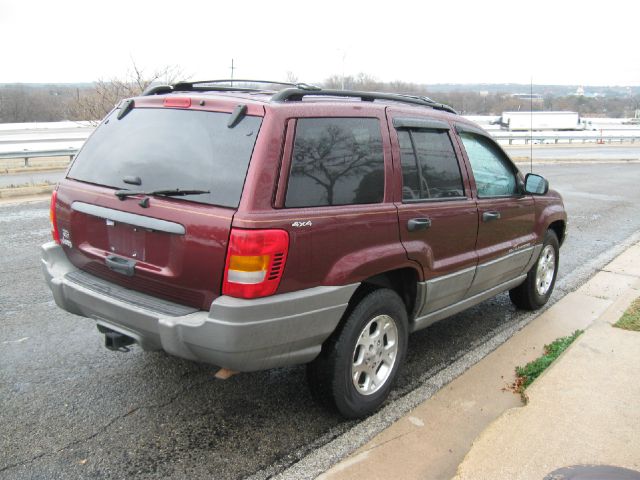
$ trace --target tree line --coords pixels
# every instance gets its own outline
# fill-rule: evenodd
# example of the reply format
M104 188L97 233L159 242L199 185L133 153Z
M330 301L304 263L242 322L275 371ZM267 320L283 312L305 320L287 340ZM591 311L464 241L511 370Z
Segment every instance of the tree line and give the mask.
M42 122L68 120L75 121L98 121L123 98L139 95L151 83L171 83L181 79L182 73L177 67L167 67L148 73L134 65L125 78L102 79L90 84L53 84L49 85L11 84L0 85L0 123ZM510 93L470 90L463 85L447 91L439 91L426 85L398 81L382 82L367 74L361 74L354 76L331 75L320 84L324 88L403 93L412 95L427 96L438 102L448 104L463 115L499 115L505 111L551 110L577 111L583 116L622 118L633 117L635 111L640 108L640 95L622 95L592 96L542 94L534 101L514 96ZM287 78L295 81L295 76L289 72Z

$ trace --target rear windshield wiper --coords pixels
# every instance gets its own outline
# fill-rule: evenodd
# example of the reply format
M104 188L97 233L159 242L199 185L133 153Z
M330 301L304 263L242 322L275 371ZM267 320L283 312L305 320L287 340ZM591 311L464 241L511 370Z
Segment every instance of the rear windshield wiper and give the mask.
M193 189L189 190L176 188L177 189L164 189L149 191L120 190L113 192L121 201L130 196L142 195L146 195L179 196L193 195L206 194L211 192L208 190L201 190Z

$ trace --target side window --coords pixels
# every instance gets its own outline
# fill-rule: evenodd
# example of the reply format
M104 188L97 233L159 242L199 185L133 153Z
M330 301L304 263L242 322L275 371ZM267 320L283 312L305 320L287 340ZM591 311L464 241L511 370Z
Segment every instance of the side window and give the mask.
M285 203L285 207L302 207L378 203L384 199L384 161L379 120L370 118L306 118L297 120L296 133Z
M500 150L488 139L482 136L461 131L460 135L472 168L479 197L511 196L518 193L516 177L515 173L510 163L504 156Z
M402 197L404 201L439 198L464 197L464 188L457 158L447 131L441 130L420 130L416 129L406 130L398 130L400 147L403 183Z

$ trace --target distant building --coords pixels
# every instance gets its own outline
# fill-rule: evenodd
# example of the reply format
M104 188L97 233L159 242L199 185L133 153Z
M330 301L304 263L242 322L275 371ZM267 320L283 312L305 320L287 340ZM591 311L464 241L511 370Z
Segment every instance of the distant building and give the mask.
M585 94L585 92L584 87L580 86L577 87L575 94L577 96L584 96Z
M542 102L544 101L543 96L539 94L521 93L514 93L516 94L511 94L511 97L519 100L523 100L537 102Z

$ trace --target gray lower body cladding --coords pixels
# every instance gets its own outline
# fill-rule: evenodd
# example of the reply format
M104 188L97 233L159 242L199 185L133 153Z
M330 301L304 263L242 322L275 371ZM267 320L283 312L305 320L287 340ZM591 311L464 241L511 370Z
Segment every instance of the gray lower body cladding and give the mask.
M61 246L52 242L42 246L42 264L44 275L58 306L72 313L94 319L98 324L131 337L144 349L153 350L163 349L169 353L187 359L209 363L239 371L252 371L309 362L319 354L323 342L335 329L347 307L348 301L359 284L334 287L324 286L257 299L247 300L221 296L213 302L209 311L199 311L120 287L80 271L69 262Z
M412 332L425 328L438 321L465 310L507 290L517 287L526 279L527 273L535 264L542 249L542 243L534 246L511 253L503 257L432 280L418 283L417 295L419 304L422 305L410 327Z

